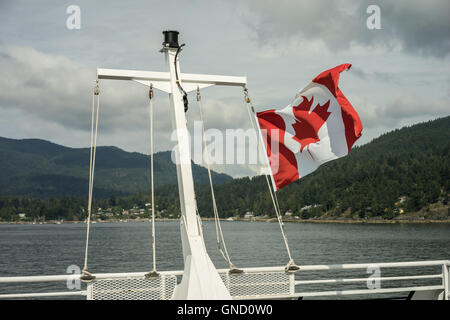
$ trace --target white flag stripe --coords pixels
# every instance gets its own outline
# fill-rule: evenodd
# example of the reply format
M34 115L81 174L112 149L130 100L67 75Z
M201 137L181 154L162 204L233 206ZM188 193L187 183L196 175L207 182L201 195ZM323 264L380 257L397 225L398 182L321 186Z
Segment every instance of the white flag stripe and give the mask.
M310 83L306 88L300 91L292 103L283 109L275 112L283 118L286 127L285 132L284 143L295 155L297 162L297 166L300 178L314 171L322 164L328 161L347 155L348 151L347 143L345 137L345 129L342 118L341 109L335 97L331 94L327 88L322 85L315 83ZM317 133L320 140L315 143L311 143L301 151L301 143L294 139L295 133L293 126L298 121L293 112L293 107L298 105L304 100L303 96L309 100L314 99L309 113L313 112L318 105L323 105L329 101L330 103L327 110L330 114L327 120Z

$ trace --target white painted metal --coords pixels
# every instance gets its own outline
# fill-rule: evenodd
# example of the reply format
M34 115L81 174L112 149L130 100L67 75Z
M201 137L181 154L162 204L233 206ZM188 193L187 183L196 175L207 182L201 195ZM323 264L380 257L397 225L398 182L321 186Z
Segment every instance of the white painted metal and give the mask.
M177 284L177 277L173 275L161 275L158 277L152 277L148 278L144 277L132 277L96 280L89 283L87 287L87 299L90 300L166 300L172 297L174 289Z
M450 263L449 263L442 265L443 272L443 276L444 294L444 300L449 300L450 298L449 286L450 284L449 273Z
M80 276L66 274L68 275L59 275L37 276L32 276L10 277L0 277L0 283L25 283L48 282L58 282L76 279ZM113 279L117 278L138 277L144 277L149 272L133 272L131 273L101 273L95 274L95 279ZM157 271L161 275L172 275L179 276L183 275L183 271Z
M66 292L59 292L37 293L30 293L8 294L0 294L0 299L8 299L29 298L51 297L73 296L86 296L88 292L84 291L70 291Z
M422 290L415 292L411 298L411 300L444 300L444 293L442 289L438 289L434 290Z
M245 272L237 274L230 274L229 272L221 273L221 276L229 291L233 298L234 299L238 299L243 297L262 296L267 296L267 297L279 295L287 295L295 293L295 286L293 282L291 282L291 274L281 271L283 272L276 271L278 272ZM294 288L294 292L290 292L292 288Z
M165 53L167 72L109 69L97 68L97 79L132 80L148 86L152 85L153 87L163 91L169 93L170 103L172 111L172 122L178 142L176 151L178 160L176 165L180 199L181 214L180 227L185 267L181 283L176 287L173 298L178 299L232 299L206 251L203 237L197 221L197 211L192 173L188 131L187 130L182 94L176 82L176 69L179 75L179 82L186 92L215 85L236 86L246 86L246 77L239 77L180 73L179 61L175 70L175 59L177 48L164 47L161 51Z
M203 237L199 228L197 218L197 211L192 171L191 162L189 136L186 124L186 120L182 95L176 82L175 58L177 49L171 48L165 48L166 64L170 74L171 93L169 94L171 103L173 128L176 130L177 144L175 151L177 155L177 176L178 180L180 204L182 216L180 223L184 262L184 271L181 283L175 289L173 299L231 299L230 295L211 260L206 250ZM176 62L179 70L179 61ZM184 83L180 81L181 86Z
M296 272L311 271L334 270L343 269L365 269L372 266L376 266L381 268L396 267L415 267L438 266L447 267L447 271L450 266L450 260L432 260L430 261L398 262L390 263L380 263L348 264L320 265L302 265L300 270ZM66 281L74 278L74 275L66 274L68 275L25 276L5 277L0 277L0 283L15 283L38 282L51 282ZM96 273L95 275L96 279L102 279L145 276L148 272L129 272L127 273ZM239 268L245 272L269 272L284 271L286 266L277 266L275 267L261 267ZM172 275L181 276L184 272L180 269L175 271L159 271L157 272L163 275ZM229 271L229 269L218 269L218 273L224 273ZM345 266L345 268L339 267L341 266Z
M303 297L312 297L327 296L350 295L359 295L372 294L395 293L403 292L420 291L442 290L442 286L435 285L437 286L417 286L397 288L373 289L349 290L324 291L320 292L300 292L296 293L296 296Z
M236 300L251 300L258 299L265 300L286 299L290 299L308 297L340 296L351 295L367 295L378 294L395 293L417 291L427 291L442 290L442 286L420 286L416 287L393 288L379 289L370 289L356 290L330 291L308 292L299 292L292 295L279 295L267 296L259 295L243 297L236 298Z
M171 72L165 72L142 71L132 70L109 69L97 68L97 75L98 79L129 80L133 80L146 85L154 84L152 86L168 93L171 93L171 88L170 84L171 78ZM246 77L225 76L219 75L193 74L181 73L178 76L183 83L183 87L187 93L197 89L197 86L203 88L214 85L235 86L245 86L247 82ZM176 51L176 49L170 48L164 51Z
M290 286L289 291L290 295L296 294L295 293L295 284L296 286L295 277L295 272L294 274L293 272L289 274L289 280Z
M192 173L190 151L182 95L175 80L175 48L164 48L168 72L160 72L108 69L97 69L98 79L131 80L169 93L172 112L172 122L177 135L178 151L177 173L182 214L180 224L185 271L167 271L159 272L161 282L158 288L145 288L145 283L140 290L156 292L159 297L167 298L165 279L172 279L176 276L182 276L182 281L174 290L173 299L232 299L229 289L234 288L233 299L270 299L365 294L442 290L443 298L449 299L449 279L448 268L450 264L449 260L431 261L358 264L348 264L301 266L300 272L329 270L362 269L370 267L390 268L409 267L442 266L442 274L376 278L385 281L442 278L442 285L432 286L420 286L366 290L354 290L307 292L295 292L296 285L317 284L329 284L345 282L365 282L365 278L311 280L295 281L295 273L285 273L285 266L277 267L245 268L242 274L230 275L228 269L216 270L206 250L201 228L197 213ZM123 294L122 289L107 289L120 283L127 287L132 286L129 282L144 281L145 272L130 273L95 274L96 280L88 285L89 291L5 294L0 294L0 298L48 297L60 296L92 295L95 284L104 284L103 292L107 298L117 298L117 293ZM246 77L236 77L180 73L180 82L186 92L215 85L238 86L246 86ZM70 279L74 279L74 275L62 275L58 276L0 277L0 283L41 282L66 281ZM153 281L148 281L152 286Z
M301 266L301 270L306 271L332 270L349 269L365 269L371 267L387 268L406 267L411 267L434 266L440 266L446 264L450 264L450 260L435 260L431 261L425 261L403 262L379 263L371 263L349 264L345 264L323 265L309 265Z
M310 280L303 280L295 281L295 285L323 284L338 283L348 283L363 282L367 282L368 278L344 278L340 279L332 279ZM434 275L429 275L409 276L387 277L370 278L371 281L379 281L383 280L385 281L408 280L430 279L439 278L443 278L442 274L438 274Z
M351 270L359 270L375 265L381 268L397 268L441 266L442 274L417 275L371 278L371 280L390 281L401 280L442 279L441 285L426 285L420 286L416 284L411 286L373 289L310 291L301 292L295 291L297 286L322 283L332 285L338 283L365 282L368 278L325 279L321 280L308 280L296 281L294 272L286 274L284 266L277 267L243 268L243 274L230 275L227 268L218 270L227 287L232 287L234 293L232 298L237 300L258 299L293 299L301 297L309 297L355 295L367 295L418 291L417 296L423 299L429 299L433 298L445 299L448 288L448 269L450 265L450 260L406 262L366 264L324 265L315 265L303 266L295 274L302 274L308 271L320 271L344 269ZM66 281L70 279L74 279L74 275L58 275L52 276L4 277L0 277L0 283L21 283ZM15 298L70 296L87 296L89 291L70 291L68 292L31 293L0 294L0 299ZM96 281L102 281L106 278L114 286L114 279L126 282L138 278L143 279L147 272L136 272L132 273L107 273L95 274ZM158 273L164 278L171 278L183 275L184 271L162 271ZM159 292L153 288L147 288L156 296L167 298L164 294L171 291L166 289ZM117 288L108 293L111 300L117 297L114 292ZM163 284L161 288L165 288L167 284Z

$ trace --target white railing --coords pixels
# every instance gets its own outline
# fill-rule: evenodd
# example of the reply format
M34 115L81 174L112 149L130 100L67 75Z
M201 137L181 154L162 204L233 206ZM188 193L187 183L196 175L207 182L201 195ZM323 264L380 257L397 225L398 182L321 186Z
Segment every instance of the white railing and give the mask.
M293 299L309 297L365 295L420 292L434 293L435 298L449 300L449 274L450 260L438 260L436 261L425 261L382 263L348 264L322 265L308 265L300 266L300 270L293 272L285 272L285 267L268 267L244 268L242 273L230 274L228 269L222 269L218 270L233 298L238 300L257 299ZM404 275L384 276L374 273L368 277L350 277L338 276L331 279L321 277L322 273L327 271L339 273L344 270L356 271L367 270L375 270L377 267L384 274L386 270L399 268L403 271L408 268L418 268L422 270L414 274ZM46 276L0 277L0 292L3 285L15 283L40 283L63 282L79 280L79 275L52 275ZM78 296L92 298L92 282L86 290L55 292L14 293L0 294L0 299ZM144 279L146 272L135 272L133 273L101 273L95 274L95 280L109 280L113 284L115 280L132 279ZM380 284L372 288L360 288L321 290L325 287L348 285L367 284L368 280ZM159 274L164 277L181 277L184 271L163 271ZM441 267L439 273L425 274L424 268L434 268ZM385 282L409 282L405 285L385 287ZM311 290L303 291L304 287L321 285L320 290ZM434 284L417 284L417 282L425 280L434 280ZM308 276L314 279L295 279Z

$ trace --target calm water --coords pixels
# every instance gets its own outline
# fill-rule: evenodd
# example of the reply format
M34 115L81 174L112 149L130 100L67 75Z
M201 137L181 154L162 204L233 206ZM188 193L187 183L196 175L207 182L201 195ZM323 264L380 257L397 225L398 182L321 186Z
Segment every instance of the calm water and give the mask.
M381 262L450 259L450 224L385 224L387 225L286 223L286 229L293 257L297 264L325 264ZM74 265L83 266L85 236L86 228L85 224L63 224L59 225L0 225L0 276L65 274L67 266ZM139 223L98 223L92 225L89 254L89 272L127 272L150 271L152 266L151 233L151 222ZM268 266L278 266L287 264L288 259L277 223L255 222L234 222L222 221L222 227L232 261L237 267ZM159 270L183 270L183 263L178 222L156 222L157 240L157 265ZM210 255L217 268L223 268L227 266L216 247L214 222L203 222L205 241ZM29 292L30 286L20 285L0 285L0 292ZM33 288L43 291L51 289L66 290L64 284L33 284ZM299 279L314 279L318 274L297 275ZM431 269L431 273L438 273L440 269Z

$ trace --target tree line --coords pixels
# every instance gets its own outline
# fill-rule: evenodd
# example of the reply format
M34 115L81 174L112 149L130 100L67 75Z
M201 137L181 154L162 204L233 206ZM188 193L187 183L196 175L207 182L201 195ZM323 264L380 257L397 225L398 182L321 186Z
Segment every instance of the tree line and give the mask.
M435 203L448 207L450 184L450 116L394 131L383 135L364 146L354 148L349 155L323 165L313 173L284 188L277 192L282 213L289 211L303 219L325 216L337 217L370 218L380 217L386 219L391 219L402 214L418 211ZM259 176L252 178L240 178L214 186L220 217L243 216L248 210L259 216L274 216L274 211L264 176ZM86 218L87 197L64 196L44 199L5 195L0 197L0 219L4 221L17 220L19 214L23 213L31 219L51 219L82 220ZM102 198L98 197L94 199L94 212L98 212L98 208L109 209L120 216L123 211L136 207L149 209L147 205L151 200L148 191L129 196L110 195ZM177 185L158 185L155 190L155 194L158 214L162 217L177 217L180 213ZM208 185L196 183L196 200L200 214L205 217L212 217L213 213L210 190Z

